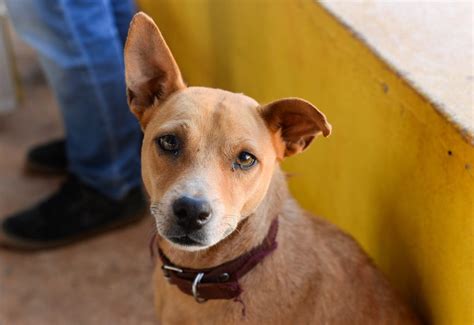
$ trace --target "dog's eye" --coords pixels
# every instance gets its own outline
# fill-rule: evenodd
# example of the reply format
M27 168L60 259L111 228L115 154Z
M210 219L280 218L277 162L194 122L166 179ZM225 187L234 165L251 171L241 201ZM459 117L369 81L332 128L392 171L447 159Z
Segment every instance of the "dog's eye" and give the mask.
M162 150L167 152L176 153L179 151L180 147L180 143L179 139L175 136L173 135L165 135L160 137L159 137L157 141L159 145Z
M242 151L238 156L236 161L235 163L239 168L243 170L247 170L254 166L256 164L257 160L255 156L245 151Z

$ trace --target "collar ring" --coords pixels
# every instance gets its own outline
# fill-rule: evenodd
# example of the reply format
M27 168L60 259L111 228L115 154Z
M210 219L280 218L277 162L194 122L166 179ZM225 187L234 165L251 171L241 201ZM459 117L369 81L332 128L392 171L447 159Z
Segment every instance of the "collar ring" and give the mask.
M204 273L200 272L202 273L198 273L194 279L192 286L192 293L195 300L199 303L203 303L207 301L208 300L200 297L199 298L198 287L198 286L204 276Z

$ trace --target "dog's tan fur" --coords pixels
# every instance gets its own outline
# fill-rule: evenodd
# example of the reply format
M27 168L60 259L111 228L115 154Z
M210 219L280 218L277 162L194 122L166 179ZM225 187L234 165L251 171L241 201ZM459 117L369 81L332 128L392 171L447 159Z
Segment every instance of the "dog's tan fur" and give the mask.
M209 268L233 259L258 245L266 235L270 224L275 217L279 217L278 248L241 280L243 304L230 300L215 300L200 304L164 279L158 266L155 275L157 312L162 324L407 324L417 322L412 314L393 292L388 283L353 239L330 224L303 211L288 192L285 178L279 167L279 160L303 151L318 134L329 135L331 128L324 115L308 102L294 98L282 100L263 106L246 96L216 89L185 86L177 65L154 22L146 14L138 13L132 22L125 50L126 76L130 107L141 123L144 133L142 152L142 170L145 186L155 207L154 213L159 233L159 246L174 264L190 268ZM206 237L208 241L205 248L196 251L172 244L166 238L166 230L175 223L168 207L181 192L208 198L213 205L215 215ZM174 160L157 151L156 137L168 133L177 134L186 141L182 155ZM258 157L258 164L251 170L234 170L230 165L240 150L250 150ZM244 304L245 316L241 313Z

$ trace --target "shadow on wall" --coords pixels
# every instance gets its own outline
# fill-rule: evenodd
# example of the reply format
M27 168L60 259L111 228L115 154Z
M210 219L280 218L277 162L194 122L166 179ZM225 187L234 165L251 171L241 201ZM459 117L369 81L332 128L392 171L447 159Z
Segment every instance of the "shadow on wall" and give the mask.
M425 298L424 283L422 273L419 267L419 261L414 251L414 244L406 240L405 227L401 225L403 218L403 212L399 208L400 201L404 200L406 197L401 197L395 192L386 191L380 192L380 196L374 201L379 203L377 208L380 212L379 217L375 219L372 236L375 243L374 254L379 257L377 264L382 265L384 270L397 270L397 274L389 273L385 272L391 283L396 283L400 293L407 298L411 306L413 306L419 317L429 324L432 324L430 309ZM388 181L387 188L392 186ZM415 232L412 236L418 236Z

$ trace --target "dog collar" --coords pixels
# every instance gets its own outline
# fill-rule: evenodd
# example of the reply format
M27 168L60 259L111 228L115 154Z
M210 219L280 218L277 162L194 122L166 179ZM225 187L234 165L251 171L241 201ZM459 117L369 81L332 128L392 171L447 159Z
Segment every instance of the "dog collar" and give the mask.
M212 268L200 269L190 269L174 265L164 254L160 249L158 250L160 258L163 264L162 268L165 277L171 284L175 285L184 293L193 296L197 302L201 303L213 299L237 299L243 291L239 283L240 279L257 265L268 255L277 248L276 236L278 229L278 218L274 218L267 235L261 244L248 252L232 260Z

